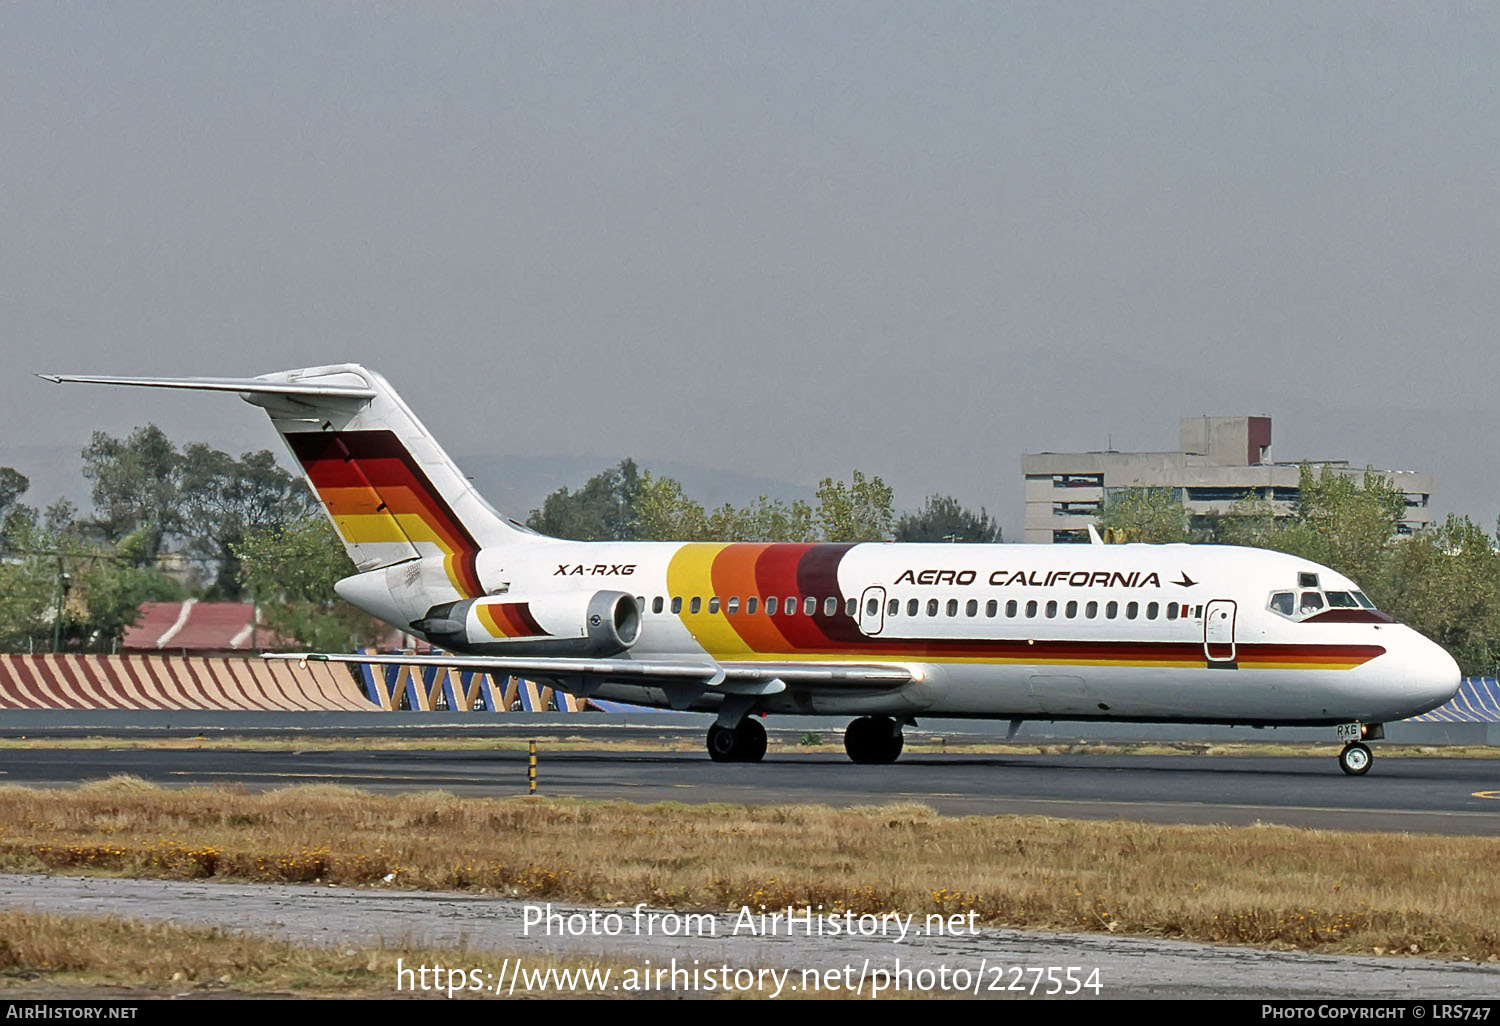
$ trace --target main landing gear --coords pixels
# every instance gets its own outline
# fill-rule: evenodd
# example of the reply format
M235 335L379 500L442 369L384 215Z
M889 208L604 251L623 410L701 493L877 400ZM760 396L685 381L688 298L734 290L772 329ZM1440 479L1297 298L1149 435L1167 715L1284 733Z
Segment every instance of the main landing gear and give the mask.
M904 740L901 723L889 717L881 716L863 716L851 722L845 733L845 747L850 760L857 764L887 764L895 762L903 750Z
M763 758L767 747L767 736L764 728L758 720L746 716L735 728L727 728L715 723L708 730L706 746L712 760L718 762L758 762Z

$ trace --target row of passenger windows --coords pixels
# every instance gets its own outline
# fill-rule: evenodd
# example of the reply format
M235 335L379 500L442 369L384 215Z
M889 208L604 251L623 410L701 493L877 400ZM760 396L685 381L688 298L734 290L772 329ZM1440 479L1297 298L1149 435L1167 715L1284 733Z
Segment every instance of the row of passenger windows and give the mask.
M1119 619L1173 620L1201 616L1202 607L1179 603L1096 601L1020 600L1012 599L1004 603L1004 617L1089 619ZM754 596L743 599L714 597L707 598L707 612L754 615L763 610L765 615L795 616L800 608L803 615L815 615L821 608L825 616L837 615L842 604L846 616L858 616L858 601L852 597L842 601L832 596L824 598L787 596L783 601L776 596L764 598ZM972 618L980 616L980 599L970 599L962 603L956 598L941 600L936 598L899 600L887 599L886 616L929 617L962 615ZM689 598L675 597L670 598L670 612L680 614L686 606L689 615L702 613L705 600L697 596ZM1001 615L1001 603L991 598L983 604L983 616L994 619ZM661 614L669 603L663 596L652 598L651 611ZM872 598L867 601L866 616L873 617L880 613L879 600Z

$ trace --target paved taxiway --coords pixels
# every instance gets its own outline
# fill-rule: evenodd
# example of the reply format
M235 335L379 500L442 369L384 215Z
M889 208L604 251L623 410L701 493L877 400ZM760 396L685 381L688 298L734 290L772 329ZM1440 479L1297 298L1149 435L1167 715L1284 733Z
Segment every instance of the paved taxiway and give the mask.
M816 752L771 755L762 764L717 764L700 754L548 750L545 739L540 747L540 794L578 797L681 802L873 804L916 800L947 814L1042 814L1067 817L1124 818L1167 823L1272 823L1331 828L1500 836L1500 759L1378 758L1367 777L1347 778L1329 756L1301 757L1038 755L1034 756L908 755L892 766L854 766L833 745ZM518 751L319 751L289 747L283 750L97 748L93 749L0 749L0 783L64 787L125 772L168 786L235 784L257 789L327 781L382 792L440 789L467 795L509 795L526 793L526 754Z

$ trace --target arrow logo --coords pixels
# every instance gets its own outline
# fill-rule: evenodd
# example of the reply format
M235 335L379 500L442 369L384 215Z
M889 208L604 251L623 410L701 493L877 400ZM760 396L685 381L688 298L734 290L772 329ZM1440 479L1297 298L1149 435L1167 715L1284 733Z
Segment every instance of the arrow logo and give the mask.
M1190 578L1185 572L1182 571L1181 580L1169 582L1182 587L1191 587L1199 583Z

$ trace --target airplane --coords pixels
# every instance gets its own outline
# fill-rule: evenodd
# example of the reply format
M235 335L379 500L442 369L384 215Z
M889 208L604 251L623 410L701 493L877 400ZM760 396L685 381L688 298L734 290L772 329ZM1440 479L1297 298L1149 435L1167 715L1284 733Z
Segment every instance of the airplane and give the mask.
M705 743L715 762L759 762L768 742L759 718L772 713L852 718L843 740L852 762L894 763L917 716L1008 720L1012 738L1025 720L1336 727L1343 772L1364 775L1387 722L1419 714L1449 701L1461 682L1459 667L1443 648L1381 612L1348 577L1298 557L1254 548L1184 544L1036 545L1003 544L578 542L548 538L497 512L482 498L384 377L355 363L275 372L251 379L39 375L46 380L230 392L265 410L318 497L358 572L337 583L338 595L362 610L445 651L432 655L285 654L281 658L439 666L523 676L579 696L716 714Z

